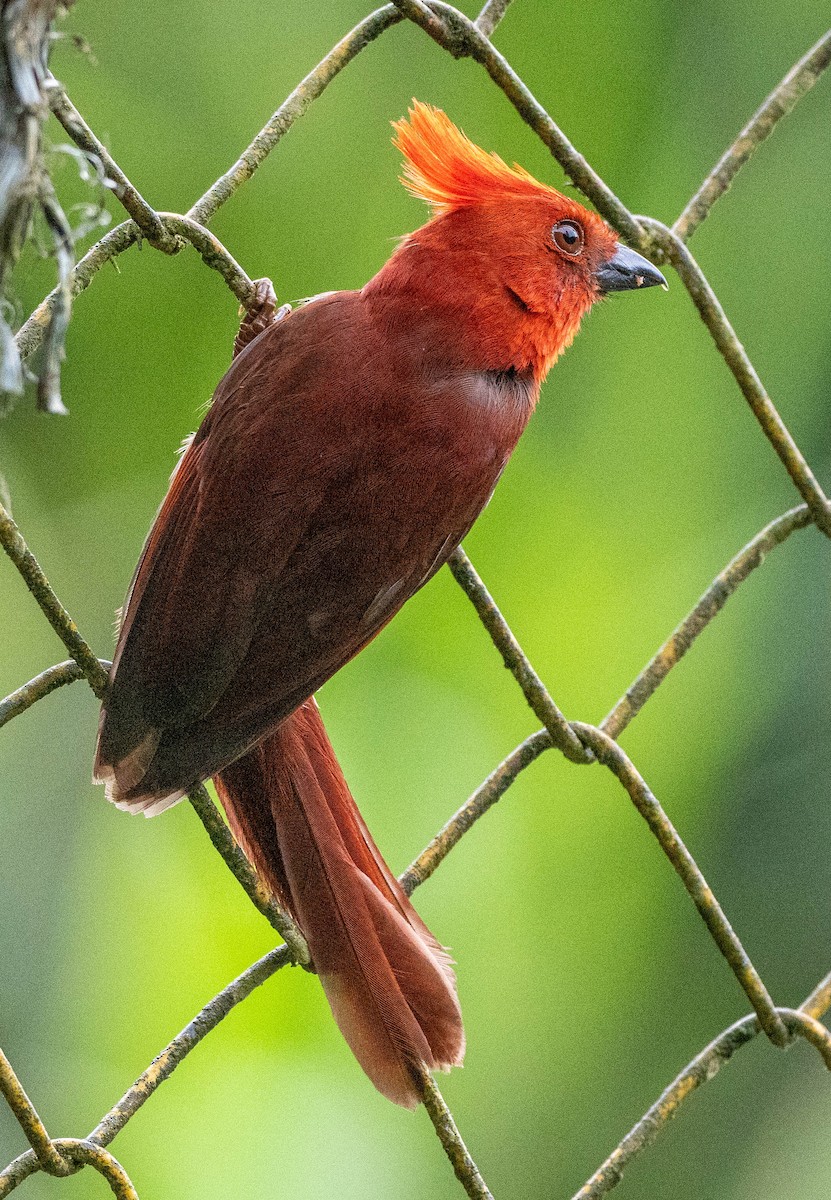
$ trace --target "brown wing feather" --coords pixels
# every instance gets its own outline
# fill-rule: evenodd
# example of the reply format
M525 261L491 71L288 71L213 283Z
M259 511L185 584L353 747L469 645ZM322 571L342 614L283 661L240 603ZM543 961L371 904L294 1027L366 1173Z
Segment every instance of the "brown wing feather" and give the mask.
M211 409L180 464L143 554L128 603L100 733L96 773L109 781L111 798L134 808L162 807L253 745L367 643L450 553L481 510L506 457L504 430L481 397L460 405L461 383L425 379L418 357L402 361L400 348L373 324L359 293L337 293L298 310L263 333L239 355L218 388ZM466 423L478 423L475 438Z

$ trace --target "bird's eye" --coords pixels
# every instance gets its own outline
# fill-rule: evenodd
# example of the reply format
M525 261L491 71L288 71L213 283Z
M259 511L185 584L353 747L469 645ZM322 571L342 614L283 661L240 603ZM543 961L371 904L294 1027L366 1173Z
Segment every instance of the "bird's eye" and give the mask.
M552 238L557 248L570 257L576 257L580 255L583 249L584 241L584 235L582 229L576 222L569 220L563 220L554 225L552 229Z

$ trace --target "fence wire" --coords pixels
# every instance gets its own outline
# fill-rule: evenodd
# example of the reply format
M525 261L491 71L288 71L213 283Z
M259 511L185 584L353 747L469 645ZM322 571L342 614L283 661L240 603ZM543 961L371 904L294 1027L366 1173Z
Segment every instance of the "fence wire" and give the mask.
M528 737L496 768L400 877L407 894L426 881L471 827L545 750L556 749L576 764L598 762L615 774L680 878L754 1011L719 1035L689 1063L572 1199L593 1200L610 1192L630 1161L655 1141L683 1103L761 1031L779 1049L802 1037L815 1047L831 1070L831 1035L821 1019L831 1006L831 972L796 1010L776 1005L692 856L649 787L616 740L749 574L795 531L811 526L831 537L831 505L763 385L708 281L685 245L745 163L831 62L831 32L827 33L791 69L728 148L671 228L652 218L632 214L571 143L490 41L511 0L488 0L475 22L440 0L398 0L371 13L347 34L281 105L239 158L185 214L157 212L143 199L51 75L43 82L52 112L78 147L97 160L130 218L100 239L31 314L16 336L17 352L24 361L45 341L54 361L54 319L65 320L68 291L73 299L89 286L102 266L140 240L171 256L191 244L209 267L219 272L246 310L256 306L256 285L205 225L240 188L337 74L374 40L401 20L411 20L454 58L469 57L481 65L573 181L629 244L676 270L741 391L805 503L768 523L726 566L598 727L566 719L539 677L462 549L457 550L448 564L543 728ZM253 903L287 943L261 958L213 998L156 1058L86 1138L51 1138L6 1056L0 1050L0 1089L31 1147L0 1172L0 1200L36 1171L66 1177L87 1166L102 1174L117 1197L134 1200L138 1195L123 1166L106 1149L137 1111L205 1036L259 985L288 963L310 963L303 935L269 895L202 787L188 797L212 842ZM110 664L96 656L62 605L6 509L0 504L0 542L72 658L45 671L0 702L0 727L59 687L83 678L100 697ZM432 1078L424 1074L424 1106L466 1195L488 1200L490 1192Z

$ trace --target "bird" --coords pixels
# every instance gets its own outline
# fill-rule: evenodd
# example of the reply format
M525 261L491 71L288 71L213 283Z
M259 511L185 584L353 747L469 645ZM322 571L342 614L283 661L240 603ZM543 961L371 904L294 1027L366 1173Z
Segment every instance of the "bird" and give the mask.
M424 1072L462 1065L465 1036L450 955L424 924L384 860L355 804L320 715L314 692L374 638L453 553L483 510L538 401L541 383L596 301L611 293L667 284L661 272L580 202L476 145L440 109L415 100L405 118L393 123L406 188L431 209L427 223L402 239L376 275L359 290L329 292L277 314L267 286L259 315L242 328L233 359L197 432L187 441L139 560L122 612L118 641L101 711L93 777L117 807L153 816L211 777L231 828L272 894L298 922L337 1023L363 1070L381 1093L408 1109L422 1101Z

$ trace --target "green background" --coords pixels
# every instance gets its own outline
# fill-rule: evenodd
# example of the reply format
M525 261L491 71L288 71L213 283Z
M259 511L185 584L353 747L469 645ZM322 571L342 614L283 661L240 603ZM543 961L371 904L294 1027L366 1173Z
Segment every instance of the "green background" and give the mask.
M417 895L418 909L455 955L469 1043L466 1065L441 1085L485 1177L497 1198L570 1197L682 1066L748 1005L656 843L609 772L572 767L551 751L530 768ZM622 295L595 312L545 386L539 410L467 548L559 705L572 717L598 722L714 575L763 524L799 500L674 275L669 294ZM82 1136L201 1005L274 942L185 804L151 822L118 813L89 782L97 705L82 683L51 696L4 730L0 743L0 1025L2 1043L54 1136ZM692 849L778 1003L797 1005L829 965L829 551L821 536L799 532L747 583L621 739ZM23 533L84 634L103 657L111 654L113 618L181 443L228 365L237 302L191 250L171 260L145 247L102 271L76 303L63 382L69 419L38 416L29 397L0 426L0 465ZM338 1035L314 977L284 970L246 1001L194 1052L113 1143L143 1199L177 1197L453 1197L461 1194L425 1114L399 1111L374 1092ZM496 35L497 44L565 131L633 210L671 220L768 90L824 29L815 0L745 4L517 0ZM252 277L270 274L282 300L362 284L425 213L399 186L389 126L414 96L441 105L478 142L561 186L562 172L478 66L453 60L413 27L396 26L357 58L211 225ZM96 63L60 40L51 62L84 115L155 207L182 212L222 172L300 79L367 10L346 1L78 2L65 26L90 40ZM445 570L320 696L324 716L354 792L392 867L400 871L492 768L537 725L462 593ZM829 81L822 82L751 163L691 244L819 478L830 479ZM785 1056L757 1041L698 1095L625 1176L621 1196L738 1199L825 1195L831 1186L831 1090L817 1053L801 1042ZM0 695L67 656L9 563L0 562ZM23 316L49 287L53 266L30 253L15 277ZM104 1195L106 1184L89 1173L59 1183L40 1176L24 1185L31 1197ZM92 198L68 155L50 160L66 205ZM0 1103L0 1159L25 1149L21 1133Z

